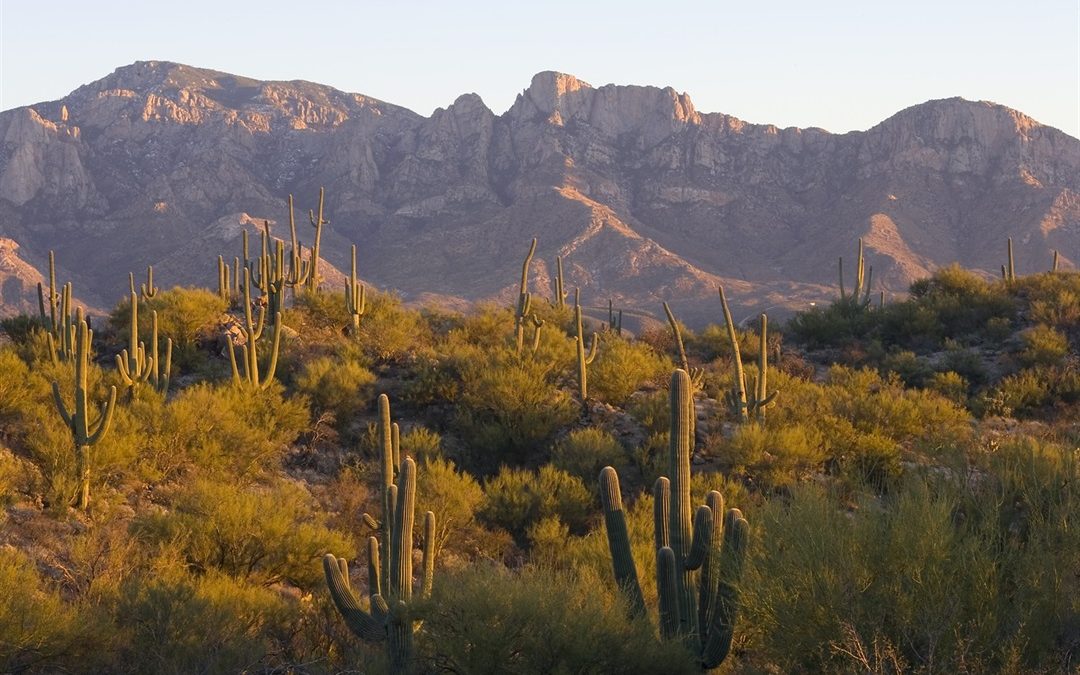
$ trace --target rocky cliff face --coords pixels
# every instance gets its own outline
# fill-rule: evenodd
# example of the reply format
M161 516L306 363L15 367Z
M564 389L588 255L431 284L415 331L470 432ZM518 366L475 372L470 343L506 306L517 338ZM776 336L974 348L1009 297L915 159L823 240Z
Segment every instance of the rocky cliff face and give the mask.
M667 88L609 85L596 88L567 74L540 72L505 114L496 115L471 93L426 118L382 101L306 82L264 82L171 63L141 61L55 101L0 113L0 236L20 243L4 255L39 266L55 248L62 273L92 305L111 306L125 290L127 271L156 264L161 284L213 283L216 255L238 253L240 231L269 218L276 236L288 235L284 199L292 192L305 211L325 185L330 223L324 235L324 257L341 266L355 241L365 277L408 298L440 296L469 299L510 298L529 237L539 237L533 288L548 289L555 256L564 256L569 281L590 305L615 304L653 314L665 298L689 318L716 320L715 286L723 282L743 307L800 306L832 297L837 256L853 256L856 238L864 236L875 279L888 292L902 292L909 281L951 261L993 272L1003 262L1005 237L1015 238L1020 271L1044 270L1056 248L1069 266L1080 258L1080 141L1001 105L952 99L914 105L867 131L836 135L824 131L749 124L722 114L697 112L688 96ZM13 282L6 284L3 307L21 308ZM301 239L311 237L302 217Z

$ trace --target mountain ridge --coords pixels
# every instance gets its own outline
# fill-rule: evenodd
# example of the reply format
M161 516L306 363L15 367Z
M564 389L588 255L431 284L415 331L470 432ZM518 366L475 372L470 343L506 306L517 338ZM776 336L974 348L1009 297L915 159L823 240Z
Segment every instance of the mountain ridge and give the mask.
M837 255L852 255L857 237L865 237L876 278L895 294L913 279L953 260L993 273L1003 256L1005 236L1015 236L1022 269L1060 249L1066 265L1080 258L1080 141L1008 107L949 97L900 110L868 130L834 134L822 129L752 124L722 113L697 111L688 95L667 87L590 84L564 72L538 72L505 113L495 114L477 94L463 94L427 117L391 103L302 80L264 81L169 62L143 61L124 66L58 100L0 112L0 235L18 242L37 268L49 248L78 250L88 301L106 306L115 301L115 266L136 269L152 262L176 270L178 283L212 282L211 261L170 261L170 256L230 213L282 222L284 196L293 191L306 209L320 185L326 185L332 222L323 249L330 264L342 265L350 242L361 244L361 268L373 282L411 297L433 293L464 300L509 299L528 238L541 238L534 283L549 284L555 254L567 257L569 284L582 287L589 304L619 303L655 314L660 300L672 300L690 316L712 316L716 283L748 290L731 294L744 307L778 304L795 309L830 296ZM222 234L220 254L235 255L235 237ZM119 235L127 242L123 257L108 242Z

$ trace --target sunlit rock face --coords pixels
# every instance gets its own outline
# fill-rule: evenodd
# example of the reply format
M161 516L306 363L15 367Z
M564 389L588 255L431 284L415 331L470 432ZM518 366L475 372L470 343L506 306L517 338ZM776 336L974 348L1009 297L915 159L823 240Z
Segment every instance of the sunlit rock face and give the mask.
M240 231L257 232L267 220L274 236L288 237L287 194L296 194L299 237L311 242L307 213L325 185L329 220L321 248L330 265L345 266L350 243L357 243L362 276L411 298L454 300L508 299L515 294L520 262L533 235L541 240L533 268L534 291L547 295L556 255L563 256L568 286L581 288L585 305L606 308L606 301L652 315L665 299L692 322L719 319L715 286L724 284L738 306L799 308L834 295L837 257L854 255L857 238L864 237L877 286L894 294L937 266L955 261L993 273L1004 259L1006 237L1013 236L1021 272L1045 269L1055 248L1069 267L1080 255L1080 141L1000 105L956 99L933 101L902 111L868 131L835 135L820 129L781 129L696 110L689 97L670 88L605 85L597 88L568 74L539 72L507 111L496 115L476 94L465 94L428 118L375 99L308 82L267 82L170 63L141 61L77 89L64 99L0 113L0 236L7 239L5 276L30 289L50 250L56 248L61 277L74 279L83 299L106 308L124 293L127 272L154 263L162 284L213 284L217 254L238 255ZM11 281L0 297L6 312L25 306Z

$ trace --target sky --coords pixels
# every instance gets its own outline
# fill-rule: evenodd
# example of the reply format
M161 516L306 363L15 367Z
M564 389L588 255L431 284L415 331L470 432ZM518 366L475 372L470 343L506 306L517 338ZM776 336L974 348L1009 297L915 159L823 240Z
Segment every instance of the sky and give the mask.
M468 1L247 2L238 0L149 2L0 0L0 110L56 99L137 60L166 60L262 79L304 79L377 98L427 115L467 92L476 92L495 113L505 112L537 71L552 70L570 73L596 86L611 83L668 86L689 94L699 112L724 112L754 123L823 128L834 132L867 129L901 109L932 99L956 96L1004 104L1080 138L1080 0L1029 0L1025 3L996 0L829 0L767 3L612 0Z

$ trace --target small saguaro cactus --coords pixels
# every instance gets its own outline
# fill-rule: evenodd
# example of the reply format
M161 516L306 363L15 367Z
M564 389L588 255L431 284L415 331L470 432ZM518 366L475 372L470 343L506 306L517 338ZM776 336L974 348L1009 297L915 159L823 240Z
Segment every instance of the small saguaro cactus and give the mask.
M844 284L843 257L839 258L838 265L840 300L862 309L869 308L873 267L865 268L864 250L864 243L862 237L858 241L858 253L856 267L856 280L851 295L847 297Z
M315 230L314 241L311 251L310 260L310 274L307 281L309 290L317 293L321 280L318 268L320 253L320 247L322 227L330 223L324 216L324 202L325 190L320 186L319 193L318 213L309 209L309 219L310 223Z
M613 303L610 298L608 301L608 330L616 332L616 334L621 336L622 332L622 311L621 309L616 312L613 307Z
M767 318L765 314L760 314L758 373L754 380L753 386L748 389L736 330L723 288L719 287L719 291L725 324L732 349L735 369L734 378L734 388L725 394L725 399L729 407L741 422L748 422L752 414L760 423L765 421L765 408L773 403L779 392L767 393L767 371L768 367L767 346Z
M529 251L523 263L518 300L515 311L515 340L517 353L520 354L523 346L525 323L531 309L531 295L528 291L528 277L529 267L537 246L537 239L533 237Z
M352 323L350 333L354 336L359 335L360 323L366 309L366 290L364 285L358 282L356 270L356 245L351 245L351 269L350 278L345 287L345 298L347 310L351 317Z
M1052 253L1052 263L1050 271L1051 273L1055 273L1059 271L1059 251L1055 249Z
M560 309L566 308L566 300L568 293L565 289L564 280L562 258L557 255L556 260L555 294L556 306Z
M576 349L580 399L584 403L587 399L587 366L591 364L596 357L598 348L598 335L593 332L590 348L586 353L581 306L576 300L574 312L576 331Z
M689 421L694 416L692 390L689 374L678 368L672 375L670 392L671 424L668 477L659 477L654 486L654 548L656 552L660 634L664 640L678 639L693 651L703 669L715 668L723 662L730 650L738 610L741 574L748 541L748 524L738 509L724 510L724 499L718 491L711 491L691 517L690 460L692 437ZM608 465L600 474L600 492L616 584L626 593L632 615L644 615L646 609L632 552L617 471Z
M1016 276L1013 249L1013 241L1010 236L1007 240L1007 265L1002 265L1002 276L1007 285L1016 282Z
M92 333L82 315L80 308L76 312L75 359L75 387L73 408L69 411L63 400L58 382L52 381L52 389L55 405L64 422L72 432L76 462L76 472L79 485L73 504L80 509L85 509L89 502L90 469L88 449L99 442L109 430L116 402L116 386L111 386L108 400L100 409L95 426L90 420L88 410L88 375Z
M363 641L386 644L393 673L407 672L413 656L413 635L420 623L413 618L411 602L415 593L412 564L413 558L413 526L415 518L416 464L411 457L400 458L400 448L394 444L389 412L389 401L385 394L379 397L380 422L379 426L382 443L383 488L384 506L382 527L365 513L364 521L383 531L383 543L374 536L368 538L368 610L351 588L346 560L329 553L323 559L324 571L332 599L349 629ZM419 592L420 597L429 597L433 584L435 527L435 515L430 511L425 513L422 567Z
M40 320L47 330L56 336L58 330L57 315L60 309L61 297L56 290L56 281L54 252L50 249L49 254L49 297L47 303L44 294L42 283L37 284ZM49 309L46 313L46 303Z

